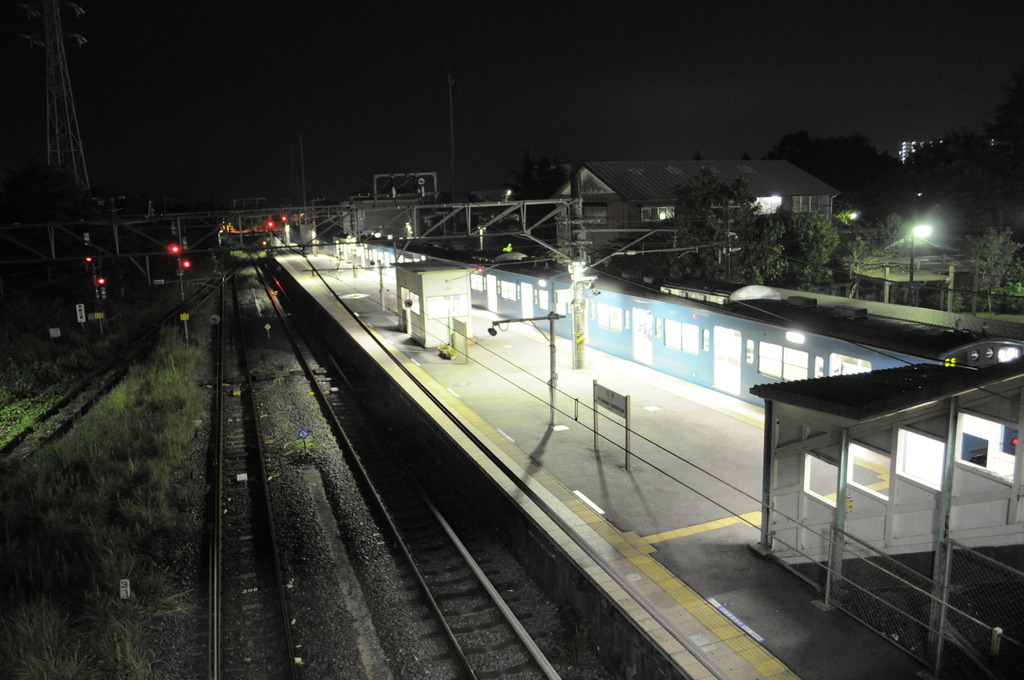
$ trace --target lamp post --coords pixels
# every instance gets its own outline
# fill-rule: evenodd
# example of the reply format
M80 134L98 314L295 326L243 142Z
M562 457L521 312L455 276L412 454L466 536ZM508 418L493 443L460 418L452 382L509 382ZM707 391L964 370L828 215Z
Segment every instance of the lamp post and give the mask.
M915 276L915 246L918 238L926 238L930 236L933 228L929 225L918 225L912 228L910 248L910 261L909 282L911 290L911 301L913 306L917 306L917 291L914 278Z
M548 315L536 317L512 319L492 322L487 331L492 337L497 335L497 329L503 326L502 330L507 330L508 323L517 322L531 322L543 320L549 320L549 331L547 339L549 343L550 357L549 402L550 412L549 427L555 426L557 374L555 332L555 321L565 316L551 311Z

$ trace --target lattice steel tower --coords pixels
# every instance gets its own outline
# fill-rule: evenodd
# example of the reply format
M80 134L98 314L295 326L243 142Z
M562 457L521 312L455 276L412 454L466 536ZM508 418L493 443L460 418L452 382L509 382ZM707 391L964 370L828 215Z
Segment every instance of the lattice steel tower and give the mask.
M79 34L67 34L63 31L60 11L64 7L72 9L77 17L85 12L78 5L57 0L40 0L31 6L27 5L30 16L42 16L44 24L44 37L42 42L37 36L26 36L35 44L45 44L47 76L47 164L63 169L73 176L77 185L87 190L90 186L85 163L64 48L64 39L68 37L76 40L80 46L87 41Z

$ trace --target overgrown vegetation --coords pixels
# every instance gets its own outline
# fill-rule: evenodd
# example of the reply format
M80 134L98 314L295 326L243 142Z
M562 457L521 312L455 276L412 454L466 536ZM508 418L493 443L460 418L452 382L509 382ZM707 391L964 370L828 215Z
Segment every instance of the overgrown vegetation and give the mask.
M0 297L0 415L0 446L5 444L64 396L75 383L110 365L123 355L130 342L180 302L178 286L142 286L126 274L110 284L107 299L98 301L86 270L77 263L70 270L54 267L49 275L50 281L35 288ZM88 313L103 312L103 323L90 317L85 324L78 323L75 304L84 304ZM51 329L59 329L59 337L51 337Z
M142 636L147 620L180 611L179 585L173 583L168 566L181 563L183 547L194 542L197 500L205 491L192 454L195 422L202 414L204 402L199 385L204 348L183 343L175 329L169 329L146 364L133 367L124 381L64 438L19 461L5 461L0 468L0 611L0 665L6 677L30 679L158 678ZM130 579L131 597L123 601L119 596L120 579Z

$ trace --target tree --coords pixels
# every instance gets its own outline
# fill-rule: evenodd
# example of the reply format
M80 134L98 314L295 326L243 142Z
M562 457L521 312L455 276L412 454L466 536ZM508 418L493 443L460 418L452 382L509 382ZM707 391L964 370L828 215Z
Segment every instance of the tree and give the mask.
M964 241L963 254L975 262L975 280L977 289L987 294L1002 284L1014 263L1022 245L1013 241L1011 231L1007 229L1000 231L990 227L984 230L981 236L967 236ZM988 311L992 312L992 299L988 294Z
M840 233L840 242L836 252L839 260L848 270L852 283L849 295L852 299L857 297L861 275L874 268L879 268L891 259L891 250L898 239L898 235L904 231L902 217L896 214L891 214L882 220L872 223L862 222L850 222Z
M731 182L724 182L707 167L676 191L675 244L679 247L691 246L694 250L686 258L674 258L678 271L684 267L691 276L755 283L763 283L777 275L781 268L781 229L773 222L759 220L756 201L745 179L739 177Z
M1005 100L996 108L995 121L985 127L991 141L994 152L995 175L994 179L995 203L1001 210L999 223L1018 228L1024 227L1024 221L1021 217L1020 205L1024 200L1024 63L1013 74L1012 84L1005 88Z
M1005 183L998 175L995 149L987 138L972 130L962 129L947 133L941 141L921 147L910 158L905 170L907 194L918 198L905 206L907 213L918 218L928 214L928 219L937 219L962 233L980 233L982 224L1002 224L1001 214L1003 210L1000 187Z
M512 188L517 198L525 200L551 198L568 180L568 175L564 166L545 156L538 158L534 158L531 152L526 152L523 157L520 169L515 174L515 183Z
M1004 151L1004 159L1011 169L1020 169L1024 163L1024 64L1022 64L1013 75L1011 84L1004 89L1005 99L996 109L994 121L986 126L987 135L994 140L996 147Z
M0 221L29 223L78 219L88 216L91 211L88 192L77 185L72 174L52 166L32 161L11 171L3 182L4 198Z
M745 233L740 240L738 251L733 253L733 268L740 280L752 284L772 284L777 282L787 270L788 263L785 255L784 241L787 225L783 215L776 214L758 217L753 224L753 229Z
M877 151L866 138L858 134L843 137L817 138L810 136L805 130L783 136L781 141L766 154L766 160L786 160L812 175L836 188L844 201L873 216L887 212L890 206L886 205L887 188L900 170L900 161L885 153Z
M840 242L838 230L828 217L819 213L794 213L789 215L787 240L792 244L788 277L796 289L811 291L830 286L834 279L834 270L833 265L835 254Z

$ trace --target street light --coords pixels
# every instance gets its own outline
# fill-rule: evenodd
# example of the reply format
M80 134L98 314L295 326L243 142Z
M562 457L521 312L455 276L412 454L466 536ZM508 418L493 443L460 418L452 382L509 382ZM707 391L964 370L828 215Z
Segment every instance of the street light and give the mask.
M565 316L551 311L547 316L501 320L492 322L486 332L493 337L497 335L497 330L507 330L509 322L531 322L543 320L548 320L550 325L547 339L549 343L550 357L549 402L550 407L549 426L553 428L555 424L557 375L555 333L555 321Z
M929 225L916 225L912 230L910 248L910 261L909 282L911 290L912 302L913 307L917 305L917 293L914 279L915 273L915 246L918 238L924 239L928 237L932 234L932 227Z

